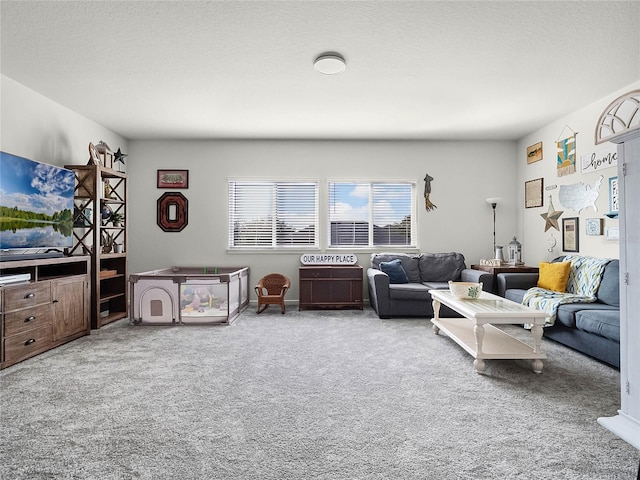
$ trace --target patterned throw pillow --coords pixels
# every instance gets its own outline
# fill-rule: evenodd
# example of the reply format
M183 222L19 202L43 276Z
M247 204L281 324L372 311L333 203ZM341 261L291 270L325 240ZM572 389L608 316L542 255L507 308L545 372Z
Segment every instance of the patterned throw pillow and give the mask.
M392 284L400 284L409 283L407 275L403 267L400 259L396 259L388 262L380 262L380 270L387 274L389 277L389 282Z
M539 267L539 278L537 283L537 287L552 291L564 293L566 290L568 280L570 272L571 262L567 261L568 262L556 262L552 263L544 262L540 262Z

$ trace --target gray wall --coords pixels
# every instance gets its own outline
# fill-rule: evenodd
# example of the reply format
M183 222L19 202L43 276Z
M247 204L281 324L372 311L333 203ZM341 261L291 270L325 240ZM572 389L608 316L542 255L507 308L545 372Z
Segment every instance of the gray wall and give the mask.
M558 120L516 142L501 141L257 141L159 141L129 140L2 75L0 116L1 126L0 148L4 151L57 165L86 163L88 158L87 144L101 140L128 153L125 169L130 176L129 255L130 272L137 272L173 265L249 265L253 281L272 271L284 272L294 280L290 299L297 299L297 269L302 251L279 253L250 252L238 253L227 251L227 178L312 179L320 181L321 223L324 219L327 180L414 180L418 182L418 250L432 252L461 251L469 264L492 256L492 215L486 197L503 197L497 211L497 243L506 245L515 234L522 243L526 262L532 265L561 253L561 233L553 230L559 244L553 252L548 252L546 241L552 231L546 232L540 214L547 212L549 192L545 192L544 207L524 209L524 181L543 177L546 184L593 183L601 173L605 177L597 203L597 212L587 209L578 214L563 208L558 201L557 190L550 191L557 210L567 210L562 216L578 216L580 220L580 254L617 258L618 242L607 241L602 237L587 237L584 232L584 219L608 212L608 177L615 175L614 168L595 173L557 177L555 143L566 125L577 132L577 157L594 149L593 133L600 113L617 96L640 86L638 82ZM189 200L189 224L181 233L165 233L156 225L156 200L165 191L156 189L156 169L181 168L190 170L190 187L182 191ZM427 213L422 203L422 181L426 172L434 178L431 199L439 208ZM526 161L526 147L539 141L544 143L544 160L528 165ZM360 265L366 266L371 250L342 250L358 254ZM605 219L605 226L615 226L618 220Z
M594 172L582 173L580 165L581 156L610 149L615 150L615 145L608 142L595 146L595 131L598 119L609 103L621 95L640 88L640 80L602 99L556 121L526 136L518 142L517 153L517 181L519 205L517 212L518 235L523 243L524 258L528 264L536 264L540 261L562 255L562 219L574 217L579 218L579 253L587 256L619 258L619 242L608 240L603 236L586 236L585 224L586 218L603 218L605 227L618 227L619 219L612 219L602 216L609 211L609 178L617 176L617 167L602 168ZM563 206L559 199L559 186L581 183L592 186L602 174L603 179L595 205L597 210L590 207L577 212L570 208ZM556 141L571 135L571 130L578 132L576 136L576 152L577 158L576 173L560 177L557 173L557 160ZM523 208L524 190L525 181L543 177L545 186L558 185L554 190L544 190L544 206L536 208ZM559 220L560 231L553 229L544 232L545 220L539 215L548 212L549 196L551 196L554 208L564 212ZM526 148L538 142L543 142L543 160L530 164L526 160ZM547 241L552 235L557 239L557 246L549 253Z
M0 150L37 161L60 166L67 164L75 164L86 165L89 158L88 146L89 142L98 143L101 139L115 149L120 147L126 152L128 147L126 139L107 129L3 75L0 75Z
M250 266L253 281L272 271L283 273L291 278L294 284L289 297L297 299L297 270L302 249L284 253L259 251L239 253L228 251L228 221L227 179L232 178L264 178L278 180L318 180L320 184L321 231L325 225L323 214L326 210L326 180L414 180L418 182L418 251L458 251L464 254L469 265L492 255L492 211L484 198L500 196L509 201L498 213L497 230L499 241L507 242L515 231L515 142L313 141L131 141L128 171L130 176L129 247L131 271L142 271L174 265L203 265ZM189 224L181 233L165 233L156 225L156 201L164 191L156 188L156 169L185 168L191 173L189 189L180 191L189 199ZM425 172L433 176L431 199L439 208L426 213L422 192ZM357 253L361 265L367 267L371 250L346 249L340 252Z

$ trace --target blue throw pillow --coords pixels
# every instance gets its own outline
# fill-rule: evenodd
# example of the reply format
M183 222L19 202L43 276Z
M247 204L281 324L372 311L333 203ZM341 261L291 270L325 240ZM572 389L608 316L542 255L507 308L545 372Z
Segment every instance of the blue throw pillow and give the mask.
M400 284L409 283L407 275L403 267L400 259L396 259L388 262L381 262L379 265L381 270L389 276L389 280L391 284Z

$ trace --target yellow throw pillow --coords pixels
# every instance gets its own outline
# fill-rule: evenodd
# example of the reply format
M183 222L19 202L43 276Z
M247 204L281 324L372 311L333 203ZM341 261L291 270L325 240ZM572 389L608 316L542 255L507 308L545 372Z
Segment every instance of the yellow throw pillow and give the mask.
M566 288L570 272L571 262L567 261L568 262L558 262L552 263L544 262L540 262L539 267L539 278L537 284L538 287L558 292L566 292Z

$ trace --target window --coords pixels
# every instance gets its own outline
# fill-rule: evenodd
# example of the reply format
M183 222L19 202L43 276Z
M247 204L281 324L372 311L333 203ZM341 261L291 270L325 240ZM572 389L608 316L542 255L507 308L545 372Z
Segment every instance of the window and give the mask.
M329 246L334 247L359 246L414 246L413 224L415 199L415 182L371 182L351 183L329 182L328 216L329 220Z
M318 247L318 184L313 182L268 182L229 181L229 244L231 248L252 247L257 248Z

